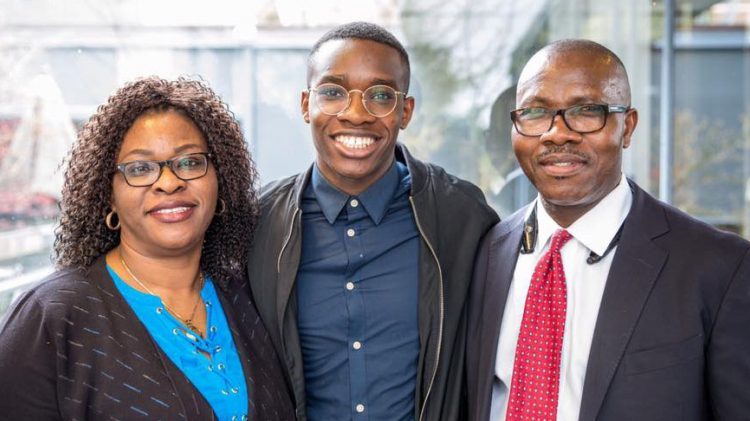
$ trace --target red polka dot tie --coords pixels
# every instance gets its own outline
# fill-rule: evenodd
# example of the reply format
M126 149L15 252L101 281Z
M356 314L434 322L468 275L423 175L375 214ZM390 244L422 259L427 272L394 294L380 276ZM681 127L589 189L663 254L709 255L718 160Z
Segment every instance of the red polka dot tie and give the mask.
M572 237L566 230L558 230L552 238L550 247L537 264L530 283L516 349L506 420L510 421L531 420L556 420L559 390L560 366L567 305L566 283L560 250Z

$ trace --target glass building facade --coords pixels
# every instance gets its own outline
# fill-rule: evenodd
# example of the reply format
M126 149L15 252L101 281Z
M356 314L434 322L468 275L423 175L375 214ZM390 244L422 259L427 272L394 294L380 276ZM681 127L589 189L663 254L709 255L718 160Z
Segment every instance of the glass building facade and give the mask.
M103 1L0 0L0 313L20 291L53 270L51 251L61 179L60 165L79 128L118 86L139 76L155 74L172 79L180 75L200 76L222 96L240 121L264 182L304 170L314 157L309 128L301 118L300 95L305 86L306 51L322 33L340 23L363 19L387 26L405 43L412 60L411 93L418 104L410 127L399 137L417 157L437 163L480 186L502 217L533 199L535 193L518 167L511 151L509 111L515 106L515 81L525 61L541 46L562 38L588 38L603 44L619 55L629 71L633 106L639 110L639 124L624 160L624 172L647 190L708 223L750 237L750 35L750 0L671 0L667 1L489 0L460 1L416 0L330 1L261 0L253 2L218 0L209 7L198 1L107 0Z

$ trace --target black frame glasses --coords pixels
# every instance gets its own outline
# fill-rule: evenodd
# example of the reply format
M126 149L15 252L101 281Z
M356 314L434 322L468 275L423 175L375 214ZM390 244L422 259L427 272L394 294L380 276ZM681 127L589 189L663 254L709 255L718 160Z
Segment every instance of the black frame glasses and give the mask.
M359 92L363 106L368 113L377 118L382 118L388 116L395 110L398 105L398 99L400 95L406 98L407 93L396 90L388 85L373 85L363 91L358 89L347 90L343 87L334 83L325 83L313 88L309 88L307 93L314 93L313 97L318 108L323 114L334 116L341 114L348 109L351 104L352 96L352 92ZM374 104L378 104L377 94L387 94L393 96L393 104L387 106L381 111L371 109ZM346 93L345 102L340 95ZM333 97L334 93L340 97Z
M610 113L625 113L630 110L630 106L610 104L580 104L566 108L553 110L542 107L530 107L517 109L510 112L510 117L517 132L523 136L534 137L540 136L553 128L555 116L560 115L569 130L582 134L592 133L605 128Z
M171 159L159 161L151 160L138 160L125 162L116 164L116 168L123 176L127 184L133 187L147 187L151 186L157 182L161 176L164 166L168 166L174 175L181 180L186 181L197 179L206 176L212 154L207 152L196 152L177 156ZM179 165L184 164L186 159L193 159L198 158L199 168L189 168L185 169ZM145 166L149 173L139 177L135 172L140 170ZM158 171L151 171L156 169L158 165Z

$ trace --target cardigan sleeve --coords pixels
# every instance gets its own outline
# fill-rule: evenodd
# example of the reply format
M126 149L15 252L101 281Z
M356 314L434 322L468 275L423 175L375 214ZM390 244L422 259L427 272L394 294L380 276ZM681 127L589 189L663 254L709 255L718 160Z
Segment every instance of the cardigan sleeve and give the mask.
M39 302L33 291L29 291L19 298L0 323L0 412L2 419L14 419L53 420L60 419L56 389L57 379L57 353L54 339L50 337L47 327L49 314Z

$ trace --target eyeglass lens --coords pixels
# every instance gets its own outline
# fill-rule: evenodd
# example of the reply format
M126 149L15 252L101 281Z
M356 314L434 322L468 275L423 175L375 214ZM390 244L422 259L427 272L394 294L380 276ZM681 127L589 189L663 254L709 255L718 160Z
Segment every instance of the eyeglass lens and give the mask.
M122 171L125 176L128 183L133 186L146 186L154 184L161 175L161 169L163 165L168 165L173 173L179 178L183 180L189 180L199 178L203 176L207 173L208 161L206 154L199 153L185 155L164 161L134 161L123 164Z
M606 123L606 119L608 114L606 105L598 104L586 104L568 108L563 111L562 116L567 126L572 130L581 133L589 133L602 129ZM554 117L557 115L557 111L538 107L532 107L515 111L515 122L517 130L521 133L528 136L538 136L546 132L551 129Z
M363 105L367 112L376 117L383 117L389 114L395 109L398 99L398 93L392 88L386 85L379 85L371 86L363 92L356 90L348 91L344 88L335 84L322 84L313 90L315 94L315 101L322 112L329 115L336 115L344 111L350 104L351 96L350 92L361 92L361 98Z

